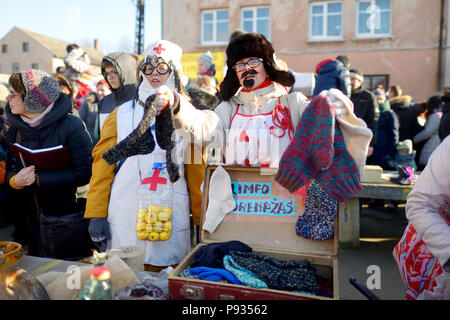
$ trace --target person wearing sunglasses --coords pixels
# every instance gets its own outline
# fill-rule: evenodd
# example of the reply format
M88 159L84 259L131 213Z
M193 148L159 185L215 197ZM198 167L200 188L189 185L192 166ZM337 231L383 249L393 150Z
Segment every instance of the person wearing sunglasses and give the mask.
M101 250L131 246L137 246L144 249L144 264L146 270L157 271L178 264L190 252L189 197L183 165L179 165L181 176L174 182L168 179L167 168L167 152L161 145L155 128L160 118L152 120L150 127L145 128L146 134L151 134L137 144L130 137L146 115L144 111L147 100L151 101L160 94L163 85L172 90L174 104L195 108L188 101L186 92L181 83L181 61L182 49L170 41L160 40L148 45L142 62L138 62L137 68L139 79L138 89L134 98L117 107L106 119L101 132L100 139L93 151L94 159L85 215L90 221L89 231L93 240ZM136 218L143 188L148 197L155 199L165 196L161 190L167 186L173 189L172 211L171 222L172 226L170 237L161 242L142 238L142 234L137 235L136 226ZM132 155L110 165L102 156L124 141L134 144L134 148L146 148L152 140L152 150ZM151 182L156 167L160 168L155 183ZM176 153L180 151L182 144L178 144L180 137L176 136L177 146ZM165 134L170 137L171 133Z

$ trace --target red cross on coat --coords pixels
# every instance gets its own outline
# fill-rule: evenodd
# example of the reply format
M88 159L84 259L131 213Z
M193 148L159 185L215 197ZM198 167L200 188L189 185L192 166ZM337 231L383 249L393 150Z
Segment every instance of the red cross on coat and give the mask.
M156 191L158 186L158 184L165 184L167 183L167 179L163 177L160 177L159 175L161 171L160 169L155 169L152 176L147 178L143 179L142 183L143 185L148 184L150 184L149 190L152 191Z
M166 49L162 47L162 45L160 42L157 47L153 48L153 50L157 52L158 55L160 55L162 51L165 51Z

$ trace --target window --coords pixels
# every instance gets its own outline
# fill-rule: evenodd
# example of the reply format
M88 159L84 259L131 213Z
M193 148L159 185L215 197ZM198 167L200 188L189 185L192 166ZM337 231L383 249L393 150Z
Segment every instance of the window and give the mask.
M2 47L2 53L7 53L8 51L8 45L7 44L3 44Z
M12 73L19 72L20 70L19 63L12 63Z
M39 69L39 64L37 63L32 63L31 68L34 69Z
M364 75L364 78L363 89L366 89L372 91L376 89L378 85L382 85L385 90L387 91L389 87L389 75Z
M23 45L23 52L29 52L29 43L28 42L24 42Z
M368 1L361 1L358 3L357 16L357 24L356 33L357 37L367 38L374 37L383 37L391 35L391 0L372 0Z
M314 2L310 4L309 36L309 40L333 40L342 39L342 2Z
M256 32L264 35L268 39L270 39L270 11L269 7L254 7L250 8L241 8L241 28L248 32Z
M201 12L201 44L209 45L226 44L228 41L228 10L209 10Z

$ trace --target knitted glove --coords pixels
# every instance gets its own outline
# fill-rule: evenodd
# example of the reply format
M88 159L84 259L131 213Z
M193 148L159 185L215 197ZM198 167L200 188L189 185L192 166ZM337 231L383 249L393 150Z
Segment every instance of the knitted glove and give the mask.
M144 107L144 112L142 120L138 125L128 136L106 152L101 156L111 165L129 157L139 154L148 154L154 151L155 143L151 129L151 125L157 111L155 105L155 101L156 95L152 95L147 98Z
M106 218L94 218L90 220L88 230L92 240L97 248L102 252L106 251L107 240L111 240L111 235L109 223Z

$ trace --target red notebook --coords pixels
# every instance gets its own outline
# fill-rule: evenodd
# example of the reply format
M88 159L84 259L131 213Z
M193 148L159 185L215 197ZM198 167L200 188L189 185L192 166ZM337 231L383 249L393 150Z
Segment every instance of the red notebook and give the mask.
M12 150L16 158L20 160L25 167L29 166L34 165L37 171L41 171L42 172L46 171L61 170L70 168L73 166L71 156L68 148L61 145L54 147L33 150L16 143L10 145Z

